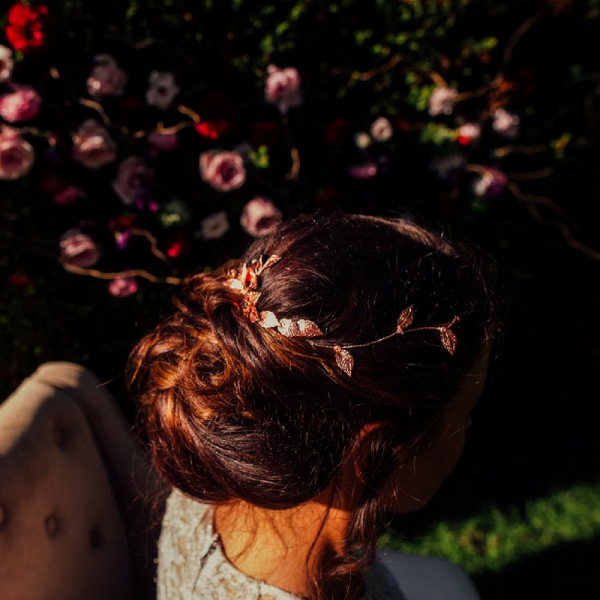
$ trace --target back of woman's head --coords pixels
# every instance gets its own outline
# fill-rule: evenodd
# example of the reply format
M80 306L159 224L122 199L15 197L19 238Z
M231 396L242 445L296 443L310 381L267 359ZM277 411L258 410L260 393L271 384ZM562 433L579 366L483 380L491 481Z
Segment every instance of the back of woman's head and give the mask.
M139 399L142 422L157 466L168 481L194 498L218 502L237 498L268 509L294 506L316 497L335 479L361 428L370 421L384 424L370 442L364 502L371 502L397 463L417 452L433 433L442 414L493 329L494 305L480 266L472 255L409 221L334 213L289 220L269 235L254 242L239 263L249 265L260 257L279 256L280 260L259 273L256 304L257 312L271 311L278 319L307 319L318 325L324 335L312 340L287 337L248 318L243 309L243 296L232 285L227 273L191 275L174 301L176 311L140 342L132 354L130 367ZM369 343L395 332L400 313L413 305L415 322L405 332L376 343ZM350 376L338 366L333 346L361 346L349 349L355 364ZM457 342L454 355L442 343L439 326L451 323Z

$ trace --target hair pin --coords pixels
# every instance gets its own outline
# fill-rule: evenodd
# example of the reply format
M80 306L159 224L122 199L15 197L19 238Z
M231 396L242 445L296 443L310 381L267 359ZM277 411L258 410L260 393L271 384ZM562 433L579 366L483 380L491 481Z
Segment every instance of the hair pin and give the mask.
M338 344L314 339L325 335L318 325L310 320L302 318L279 318L271 311L257 311L256 304L261 294L258 290L259 284L258 278L264 270L280 261L281 257L277 255L271 255L265 262L263 254L258 260L253 260L249 265L244 263L239 270L231 269L228 274L228 285L242 296L241 308L244 315L251 323L256 323L266 329L273 329L285 337L306 339L312 345L322 347L332 348L338 368L351 378L354 366L354 358L349 350L370 346L384 341L398 335L403 335L408 332L427 330L434 330L439 332L441 344L451 355L455 354L457 343L457 338L451 327L459 321L458 315L454 317L451 322L437 326L428 326L411 328L414 318L414 305L410 305L401 312L394 331L386 336L372 341L360 344Z

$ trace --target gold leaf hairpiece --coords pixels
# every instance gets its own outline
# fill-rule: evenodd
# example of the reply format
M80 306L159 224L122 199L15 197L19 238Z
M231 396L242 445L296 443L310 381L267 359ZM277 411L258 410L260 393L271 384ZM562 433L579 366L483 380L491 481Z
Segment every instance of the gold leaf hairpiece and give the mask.
M325 335L317 324L307 319L284 318L280 319L271 311L263 311L259 313L256 307L256 303L261 295L258 291L258 278L265 269L279 262L281 256L271 255L265 262L263 255L249 265L243 264L239 270L232 269L228 274L228 283L231 288L240 294L242 298L241 305L242 313L252 323L256 323L266 329L275 329L284 337L307 339L309 343L315 346L332 348L338 368L350 378L354 367L354 359L349 350L370 346L384 341L394 336L421 330L435 330L439 332L442 345L446 351L452 355L456 353L457 336L450 328L459 321L458 315L454 317L452 321L443 325L411 328L414 318L414 305L410 305L402 311L398 319L395 331L388 335L370 342L359 344L340 344L314 339Z

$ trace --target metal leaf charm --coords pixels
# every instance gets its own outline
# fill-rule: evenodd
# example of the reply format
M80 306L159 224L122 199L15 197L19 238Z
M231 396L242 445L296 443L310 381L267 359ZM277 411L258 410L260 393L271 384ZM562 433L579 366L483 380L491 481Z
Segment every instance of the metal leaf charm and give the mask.
M282 318L284 319L280 319L280 324L277 329L280 334L286 337L297 337L299 333L298 327L296 323L290 319L286 318Z
M397 325L397 333L402 334L406 328L410 327L413 321L414 317L414 305L410 305L410 306L404 309L400 315Z
M284 318L279 321L278 329L279 333L287 337L293 337L306 338L320 336L324 334L315 323L309 320L303 319L293 320Z
M280 323L276 316L273 312L269 311L262 311L259 315L259 319L258 324L264 328L272 328L279 327Z
M324 335L322 331L317 324L309 320L305 319L299 319L297 322L300 337L315 337Z
M451 355L455 354L457 342L457 338L455 334L451 329L445 327L439 328L442 345Z
M350 352L336 345L334 348L336 363L337 365L347 376L351 377L353 369L354 364L354 360Z
M281 257L277 255L271 255L263 265L262 262L262 255L261 258L261 263L260 272L265 269L275 264L281 260Z

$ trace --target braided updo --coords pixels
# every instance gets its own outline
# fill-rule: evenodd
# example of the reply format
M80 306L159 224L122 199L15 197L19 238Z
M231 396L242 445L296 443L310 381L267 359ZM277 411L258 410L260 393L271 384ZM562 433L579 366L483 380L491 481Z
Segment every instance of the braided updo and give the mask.
M130 357L131 382L139 401L141 423L157 468L169 482L197 500L219 503L238 498L261 507L274 509L292 507L316 497L335 479L361 428L372 419L385 424L373 435L365 495L349 535L347 553L319 576L314 597L336 597L334 582L354 580L367 567L351 552L355 544L374 544L378 492L397 463L412 457L434 432L441 415L477 357L486 338L495 328L495 305L481 268L471 254L408 221L333 213L289 220L250 247L240 262L249 264L263 255L278 255L282 259L261 274L257 310L274 312L279 318L307 318L320 326L328 343L359 344L390 334L403 308L415 306L415 325L424 326L460 319L453 328L459 341L454 356L448 354L433 331L420 331L354 350L355 367L351 378L339 370L330 351L301 339L291 339L251 322L242 312L239 294L229 286L226 271L190 276L174 300L175 311L137 345ZM350 597L361 589L357 582Z

